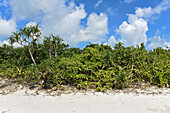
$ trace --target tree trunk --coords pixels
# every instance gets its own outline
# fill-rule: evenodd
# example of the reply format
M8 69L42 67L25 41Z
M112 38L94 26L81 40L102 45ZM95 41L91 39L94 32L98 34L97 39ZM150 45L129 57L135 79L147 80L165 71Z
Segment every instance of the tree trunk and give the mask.
M131 73L133 71L134 63L133 51L133 47L131 47L132 53L132 62Z
M49 50L49 56L51 60L51 44Z
M134 63L133 54L132 57L132 70L133 72Z
M32 54L31 50L32 49L28 47L29 52L32 60L34 64L35 66L36 64L36 63Z
M43 84L45 89L47 89L49 85L47 83L47 76L46 76L49 71L47 69L46 72L43 73L38 71L36 72L41 75L39 79L42 77L44 81Z
M55 57L57 57L56 45L54 45L54 47Z

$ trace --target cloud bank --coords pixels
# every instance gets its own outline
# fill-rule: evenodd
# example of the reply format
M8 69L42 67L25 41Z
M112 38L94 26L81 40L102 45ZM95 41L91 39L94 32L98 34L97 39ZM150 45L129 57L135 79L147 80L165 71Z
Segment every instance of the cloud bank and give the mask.
M125 46L132 46L130 45L136 46L136 44L141 45L139 44L144 43L146 44L148 40L147 38L147 34L146 34L149 29L148 28L148 21L150 21L154 16L158 15L163 11L167 10L170 6L170 1L168 0L163 0L159 5L154 8L149 7L147 8L136 8L135 14L128 14L128 21L124 21L116 30L116 32L120 37L119 41L124 43ZM154 46L150 46L156 43L155 42L156 41L161 41L157 39L150 39L151 45L147 47L153 48L152 47ZM154 42L152 42L153 40ZM155 45L154 47L156 47Z
M9 19L11 20L2 19L0 16L0 38L7 36L9 36L13 33L12 32L16 31L16 27L17 27L16 23L14 19Z
M113 10L109 8L103 13L99 13L97 14L94 12L90 14L87 14L84 4L76 5L73 1L68 3L68 0L49 0L51 1L45 0L10 0L8 1L4 0L0 5L6 7L7 5L11 7L12 14L12 18L8 20L4 19L5 18L0 17L0 38L10 36L12 32L16 31L17 23L24 21L28 21L28 25L36 23L40 24L43 35L49 36L50 34L59 35L64 39L66 43L70 44L72 46L76 46L80 42L84 42L101 43L102 41L106 41L106 34L108 34L108 17L107 13L113 12ZM111 35L109 39L108 39L106 43L113 46L116 42L123 42L125 46L132 46L130 45L136 46L136 44L140 45L141 43L145 43L150 42L149 48L157 47L158 42L164 41L160 43L164 46L170 44L161 38L158 34L148 39L147 34L148 30L148 23L156 18L160 15L162 11L168 10L170 6L170 0L164 0L154 8L148 7L143 8L137 7L134 14L127 14L128 20L122 22L116 30L116 36ZM94 7L95 8L99 6L104 0L98 0ZM129 3L135 2L133 0L123 0L124 2ZM82 21L88 22L84 25L82 25Z
M102 40L101 36L102 37L103 37L108 33L107 26L108 17L102 13L98 15L95 13L89 14L88 18L83 3L78 6L76 6L74 2L68 2L67 4L67 0L49 0L51 1L45 0L10 0L10 4L12 8L13 18L17 19L18 20L26 20L38 23L40 23L42 29L43 35L47 35L48 36L50 34L59 35L64 39L66 43L68 43L72 46L76 46L79 42L84 41L91 41L98 42ZM87 27L84 27L81 23L82 19L85 19L87 16Z
M160 39L162 38L159 36L154 36L154 37L147 40L151 42L148 46L148 48L153 49L159 47L163 47L161 48L166 49L166 47L170 48L170 42L168 42L164 39Z

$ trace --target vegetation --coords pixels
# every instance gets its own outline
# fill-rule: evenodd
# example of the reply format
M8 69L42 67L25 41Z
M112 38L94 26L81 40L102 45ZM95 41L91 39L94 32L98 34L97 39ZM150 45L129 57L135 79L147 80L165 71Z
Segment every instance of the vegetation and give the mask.
M15 80L19 82L30 84L39 84L41 87L46 88L59 89L63 85L67 85L76 87L79 89L94 89L97 91L104 91L116 88L120 89L124 88L129 87L135 83L143 81L152 85L156 85L160 87L169 86L170 84L170 50L168 49L157 48L148 52L145 48L143 42L139 48L138 44L136 47L124 47L122 43L115 44L114 48L109 47L111 46L100 44L91 44L91 43L81 50L78 48L69 48L69 45L63 43L63 39L58 36L50 35L49 37L45 37L42 44L38 43L38 39L41 37L41 33L38 26L32 26L21 29L13 34L9 39L12 45L15 42L19 43L22 47L15 48L11 45L4 45L0 47L0 78L6 78Z

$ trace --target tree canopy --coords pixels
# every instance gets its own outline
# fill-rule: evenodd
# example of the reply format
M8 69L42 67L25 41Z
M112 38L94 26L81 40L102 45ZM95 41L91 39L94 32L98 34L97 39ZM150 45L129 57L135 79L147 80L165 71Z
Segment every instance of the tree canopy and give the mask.
M156 85L162 87L168 87L170 84L170 50L168 49L157 48L153 50L147 51L143 42L139 48L138 44L136 47L124 47L122 42L118 42L112 49L110 46L102 44L89 44L83 49L69 47L68 44L63 43L63 39L59 36L52 35L43 37L43 43L38 43L38 40L41 36L41 32L38 26L33 26L25 27L19 30L9 37L11 44L15 42L19 43L22 47L15 48L11 45L6 45L0 46L0 77L11 79L22 82L30 83L39 84L43 81L42 87L47 88L58 89L62 87L62 85L70 85L78 88L79 89L94 89L97 91L104 91L109 89L130 87L132 84L137 83L143 81L152 85Z

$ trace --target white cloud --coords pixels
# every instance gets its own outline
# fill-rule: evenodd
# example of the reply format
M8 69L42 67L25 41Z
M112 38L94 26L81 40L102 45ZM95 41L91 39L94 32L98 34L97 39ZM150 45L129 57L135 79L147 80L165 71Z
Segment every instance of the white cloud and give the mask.
M130 3L131 3L135 1L136 0L126 0L123 2Z
M56 13L55 15L51 15L49 18L49 16L45 16L42 21L42 24L43 34L48 35L52 33L52 34L57 35L59 34L62 38L64 38L65 41L73 46L78 43L74 43L77 42L77 37L74 39L72 39L70 38L78 34L81 29L83 29L83 26L80 25L81 21L82 18L83 20L86 16L87 15L84 9L84 5L80 5L79 7L75 6L72 8L71 9L72 11L65 14L61 16Z
M106 39L104 39L105 36L108 32L108 28L107 23L108 19L106 15L102 13L99 15L95 14L97 13L93 13L91 14L90 14L87 20L87 27L83 29L80 29L79 33L76 35L72 35L70 41L76 39L75 43L77 43L83 41L91 41L93 43L98 43Z
M27 27L33 26L32 27L37 25L37 23L35 22L30 22L25 25ZM43 30L38 26L38 28L41 32ZM35 39L37 39L37 37L35 36L32 37ZM38 39L38 41L42 42L41 41L43 40ZM33 35L32 32L31 35ZM40 36L40 38L41 38L41 37Z
M35 26L38 24L35 22L30 22L26 24L26 27Z
M112 46L112 47L117 43L118 43L114 36L113 35L108 39L108 43L107 41L106 44Z
M138 7L137 9L136 7L135 16L138 17L142 18L149 17L152 15L153 15L154 12L152 8L151 7L145 8L147 7L142 8Z
M158 14L159 14L163 11L167 10L170 6L170 0L163 0L158 6L153 9L154 12Z
M7 20L3 19L0 17L0 37L2 37L2 38L6 36L10 36L12 33L12 32L16 31L16 27L17 27L16 23L14 19Z
M142 43L146 43L147 41L147 37L146 33L148 30L147 22L144 19L140 18L133 18L129 17L129 21L127 22L129 22L128 24L125 20L119 27L120 28L115 31L121 36L121 39L119 41L124 43L125 46L136 46L136 44L140 45Z
M24 47L16 42L12 45L16 48L19 47Z
M49 0L51 1L45 0L10 0L10 4L12 8L13 16L18 20L24 20L33 21L41 24L43 35L47 35L48 36L50 34L59 35L64 39L66 43L68 43L73 46L74 46L81 41L97 41L101 40L101 37L105 35L107 32L107 16L103 14L98 15L94 13L90 14L87 21L87 27L82 26L81 24L81 20L86 18L87 14L82 3L80 6L76 6L74 2L69 2L66 6L66 0ZM92 17L94 17L93 21Z
M113 35L111 36L110 37L105 43L102 44L107 45L113 48L114 49L115 44L119 43L118 42Z
M9 40L4 40L2 43L0 40L0 46L1 46L5 45L3 44L10 45ZM15 48L19 47L23 47L21 45L15 42L13 45Z
M102 2L103 4L103 0L98 0L98 1L94 6L94 8L98 7Z
M148 40L150 43L147 48L152 49L154 49L158 47L163 47L161 48L166 49L166 45L169 49L170 47L170 42L168 42L164 39L161 39L160 36L155 36L152 38L148 39Z
M5 45L3 44L10 45L10 43L6 40L5 39L2 43L0 40L0 46Z
M170 0L163 0L159 5L154 8L148 7L149 8L144 7L146 8L139 8L141 7L136 8L135 15L136 16L139 18L144 18L148 20L148 19L152 19L150 18L152 17L159 14L163 11L168 10L166 9L170 8Z
M120 3L131 3L135 1L136 0L121 0Z
M130 45L136 46L136 44L140 45L140 43L145 43L146 45L147 39L147 34L146 34L148 30L148 26L147 24L150 19L152 19L152 17L159 14L163 11L168 9L170 6L170 1L168 0L163 0L159 5L154 8L149 7L147 8L136 8L135 14L128 14L128 21L126 21L122 22L122 23L117 30L116 29L117 34L121 36L121 39L119 41L123 42L125 46L132 46Z

